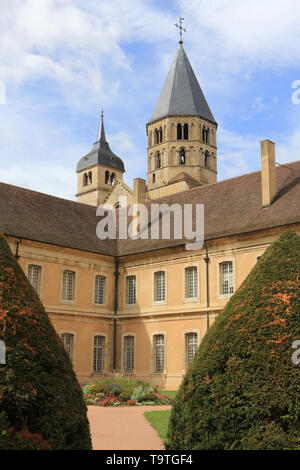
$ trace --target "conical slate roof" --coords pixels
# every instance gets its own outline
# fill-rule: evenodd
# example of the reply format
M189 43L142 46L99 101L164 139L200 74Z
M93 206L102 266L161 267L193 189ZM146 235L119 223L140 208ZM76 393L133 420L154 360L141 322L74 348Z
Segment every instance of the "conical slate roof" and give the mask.
M117 156L112 152L106 139L104 127L103 111L101 114L101 120L98 132L97 139L92 148L90 152L79 161L76 171L80 171L88 168L94 165L98 164L118 170L124 172L125 170L123 161Z
M168 75L149 122L150 123L167 116L196 115L213 122L216 123L199 84L188 58L182 45L180 45Z

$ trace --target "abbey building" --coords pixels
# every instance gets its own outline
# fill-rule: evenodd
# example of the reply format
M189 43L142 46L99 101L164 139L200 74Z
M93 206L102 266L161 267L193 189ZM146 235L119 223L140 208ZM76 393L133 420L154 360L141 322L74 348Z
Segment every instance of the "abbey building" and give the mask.
M147 126L145 156L148 160L147 180L136 178L132 189L123 182L125 167L123 158L114 154L106 138L102 113L98 135L90 151L77 163L77 203L0 182L0 226L21 266L39 295L54 326L69 354L80 382L86 384L104 375L127 374L145 379L162 388L177 388L207 330L270 244L289 227L300 233L300 161L292 162L285 166L276 166L275 144L267 139L261 143L261 171L218 182L217 175L217 125L181 43ZM99 240L96 235L96 206L102 205L120 210L120 196L127 196L128 204L143 202L149 207L158 200L167 204L203 204L205 212L205 239L203 249L186 251L184 243L176 239Z

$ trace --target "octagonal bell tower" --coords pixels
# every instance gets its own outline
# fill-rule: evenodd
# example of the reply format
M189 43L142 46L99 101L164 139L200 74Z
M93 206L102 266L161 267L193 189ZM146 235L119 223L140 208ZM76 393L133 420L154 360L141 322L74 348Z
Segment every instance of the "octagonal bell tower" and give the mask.
M195 75L182 44L182 39L166 80L151 117L147 125L148 147L148 194L151 199L163 196L171 192L169 186L175 181L185 179L196 185L205 185L217 182L217 145L216 141L217 123L214 118Z

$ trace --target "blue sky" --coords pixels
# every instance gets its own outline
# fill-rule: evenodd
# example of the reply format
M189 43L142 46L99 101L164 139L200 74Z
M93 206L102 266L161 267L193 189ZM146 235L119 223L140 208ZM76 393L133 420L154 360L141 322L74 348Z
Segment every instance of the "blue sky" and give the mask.
M187 32L184 39L185 49L219 127L218 132L218 167L220 180L260 169L260 140L268 138L276 142L278 163L300 160L300 105L292 103L292 83L300 78L300 4L298 0L202 0L174 0L170 1L136 0L17 0L0 3L0 80L6 89L6 104L0 104L0 180L74 200L77 180L75 170L77 161L89 151L97 135L101 108L104 108L106 133L112 150L123 159L126 167L125 181L131 185L134 177L146 177L147 159L146 123L150 116L178 47L178 32L174 25L180 15L184 16Z

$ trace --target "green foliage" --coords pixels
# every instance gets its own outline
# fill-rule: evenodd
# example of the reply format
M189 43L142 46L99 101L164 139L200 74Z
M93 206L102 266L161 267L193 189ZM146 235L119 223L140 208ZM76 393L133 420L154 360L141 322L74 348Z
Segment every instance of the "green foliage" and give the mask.
M145 391L143 386L141 385L140 385L135 388L131 397L132 400L136 400L138 402L144 401L143 400L146 394L146 391Z
M10 250L4 238L0 235L0 337L6 344L6 365L0 365L0 449L48 449L91 449L91 442L89 428L82 392L75 375L70 360L37 295Z
M226 306L204 338L184 379L175 400L170 419L168 448L177 450L210 449L300 449L300 417L299 408L300 374L299 365L294 365L291 359L293 351L292 343L300 338L300 238L294 231L287 231L267 249L264 255Z

